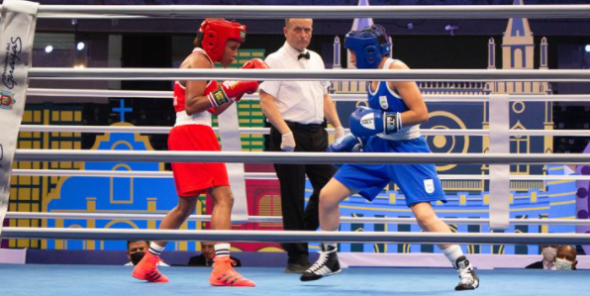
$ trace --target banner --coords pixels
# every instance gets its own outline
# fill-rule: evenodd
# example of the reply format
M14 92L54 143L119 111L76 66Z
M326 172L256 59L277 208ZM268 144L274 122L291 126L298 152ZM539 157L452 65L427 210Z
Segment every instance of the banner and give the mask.
M39 4L35 3L17 0L4 0L2 7L0 30L0 45L2 68L2 80L0 84L0 203L0 237L10 197L10 184L12 163L17 144L18 133L24 110L28 82L27 78L32 59L32 48L36 22L37 9Z
M505 230L510 226L509 222L510 214L510 165L506 164L492 164L490 167L490 184L490 203L489 208L490 228L496 230ZM491 154L504 153L510 153L510 139L509 130L510 112L508 95L490 96L489 111L489 117L490 145L489 150Z
M226 163L230 185L234 198L234 202L232 210L232 222L242 223L248 221L248 206L245 180L244 163ZM242 150L240 133L239 129L238 108L237 103L234 103L221 114L219 115L218 119L222 150L226 151L241 152Z

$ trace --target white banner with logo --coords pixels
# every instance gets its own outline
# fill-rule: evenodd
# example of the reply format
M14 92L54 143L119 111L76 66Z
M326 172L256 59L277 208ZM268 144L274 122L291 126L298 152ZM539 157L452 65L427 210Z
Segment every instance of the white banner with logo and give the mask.
M244 163L226 163L230 185L234 198L234 202L232 210L232 222L237 223L248 221L248 208L244 168ZM239 121L237 108L237 104L233 104L229 107L218 117L220 138L223 151L241 152L242 150L240 133L239 128Z
M5 0L2 5L2 10L0 30L0 45L2 69L2 80L0 84L0 202L0 236L10 197L10 182L12 163L17 144L17 139L25 104L26 93L28 85L27 74L32 61L32 47L36 23L38 3L16 0Z
M490 228L496 230L505 230L510 226L509 221L510 215L510 165L506 164L494 164L490 166L490 203L489 208ZM491 154L504 153L510 153L510 137L509 133L510 125L510 103L507 95L491 96L489 106L489 119L490 141L489 150Z

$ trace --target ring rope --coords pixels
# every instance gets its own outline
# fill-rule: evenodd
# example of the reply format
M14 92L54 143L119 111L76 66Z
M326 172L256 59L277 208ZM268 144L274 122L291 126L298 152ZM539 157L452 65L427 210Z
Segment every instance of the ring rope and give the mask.
M79 239L102 240L148 240L183 241L188 240L211 241L246 242L315 242L334 241L343 242L432 243L436 244L445 243L472 244L523 244L527 245L536 244L559 244L586 245L590 244L590 234L563 234L529 233L525 234L519 233L438 233L422 232L418 233L398 232L375 233L367 232L281 231L244 231L222 230L164 230L142 229L94 229L72 228L43 228L5 227L2 234L4 238L21 239Z
M590 164L590 154L558 154L552 155L539 153L531 154L511 154L507 153L489 154L476 153L468 154L420 153L369 153L334 153L312 152L210 152L188 151L145 151L61 150L50 150L21 149L16 151L14 161L98 161L121 162L196 162L209 163L213 162L240 163L270 163L293 164L309 163L320 164L443 164L451 163L456 164L515 164Z
M38 18L66 18L89 19L104 18L108 19L129 18L162 18L189 19L211 17L260 19L294 18L301 17L319 19L368 18L381 19L475 19L479 18L490 19L529 18L551 19L590 18L590 5L495 5L461 6L457 5L441 6L310 6L278 6L270 5L266 6L206 5L149 5L133 6L99 5L39 5L38 12Z
M467 70L452 69L438 70L427 69L400 71L362 70L321 70L251 69L245 71L241 69L224 70L214 69L180 69L110 68L87 68L83 69L67 68L55 68L38 67L29 69L28 78L33 79L66 80L74 79L81 80L183 80L270 80L278 81L291 80L329 80L382 81L386 80L393 81L436 81L440 80L449 81L528 81L585 82L590 81L590 71L586 70Z
M112 97L123 98L152 98L173 99L173 91L140 91L118 90L103 90L95 89L91 90L83 89L46 89L30 88L27 93L30 96L63 97L75 97L79 98L86 97L92 98L101 97L108 98ZM536 102L546 102L550 101L563 102L590 102L590 95L509 95L509 101ZM422 96L426 102L486 102L493 98L504 95L466 95L462 94L452 95L435 95L423 94ZM336 102L355 102L366 99L366 94L330 94L331 99ZM253 100L257 102L260 98L258 94L246 94L240 101L248 101Z
M159 221L165 217L165 214L135 214L113 213L48 213L26 212L8 212L5 218L14 219L80 219L103 220L114 220L118 219L131 220ZM533 218L529 219L509 219L510 225L567 225L590 226L590 220L566 219L542 219ZM386 224L417 224L416 218L389 218L367 217L352 217L345 216L340 217L341 223L363 223ZM460 218L441 218L439 219L448 224L460 224L483 225L489 224L490 219ZM248 223L282 223L282 216L248 216ZM192 215L187 218L187 221L211 221L211 215Z
M38 169L12 169L12 175L19 176L61 176L84 177L109 177L132 178L173 178L172 172L162 171L127 171L87 170L60 170L52 169L48 170ZM590 175L511 175L509 179L513 180L526 181L535 180L539 181L554 180L590 180ZM445 175L443 174L438 176L440 180L490 180L490 175ZM277 179L276 173L259 173L247 172L245 175L246 179L255 180L260 180Z
M94 133L132 133L155 134L168 134L173 127L145 126L90 126L56 125L21 125L20 132L71 132ZM528 129L526 130L518 129L508 131L511 136L559 136L582 137L590 137L590 130L542 130ZM420 129L421 134L428 136L432 136L441 135L446 136L450 135L471 136L487 136L490 134L489 130L483 129ZM239 128L241 134L255 134L266 135L270 134L270 128ZM334 128L327 128L328 133L333 134ZM213 128L214 132L218 132L218 128Z

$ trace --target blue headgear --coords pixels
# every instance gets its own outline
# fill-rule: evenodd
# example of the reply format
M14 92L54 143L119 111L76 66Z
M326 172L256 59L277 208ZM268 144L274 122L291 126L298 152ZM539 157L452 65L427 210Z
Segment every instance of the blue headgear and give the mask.
M350 31L345 37L345 48L355 51L357 68L362 69L368 68L371 69L376 69L384 56L389 56L390 52L390 43L384 28L381 26L374 25L367 27L360 31Z

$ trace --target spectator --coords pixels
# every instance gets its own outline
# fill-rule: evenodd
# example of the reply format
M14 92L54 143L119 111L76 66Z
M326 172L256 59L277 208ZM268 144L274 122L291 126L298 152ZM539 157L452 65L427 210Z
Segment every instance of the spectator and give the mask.
M202 253L198 256L194 256L189 259L188 266L212 266L214 262L213 259L215 255L214 244L210 242L201 242L201 251ZM241 267L241 261L233 256L229 258L235 262L235 267Z
M541 253L543 257L544 258L540 261L536 262L526 266L526 269L544 269L548 270L553 269L553 266L557 252L558 246L554 245L547 245L545 246L541 246Z
M529 265L525 268L530 269L560 270L576 270L577 262L576 258L577 254L575 247L569 245L557 246L554 245L550 246L542 246L541 249L542 250L543 260Z
M141 261L147 251L149 247L149 241L127 241L127 256L130 261L124 265L127 266L134 266ZM161 260L157 266L170 266L165 263Z
M554 264L554 269L559 270L576 270L577 262L576 258L577 254L575 247L568 245L564 245L557 248L557 253Z

